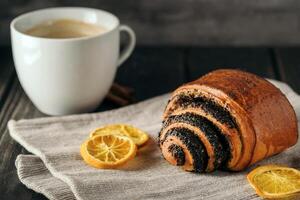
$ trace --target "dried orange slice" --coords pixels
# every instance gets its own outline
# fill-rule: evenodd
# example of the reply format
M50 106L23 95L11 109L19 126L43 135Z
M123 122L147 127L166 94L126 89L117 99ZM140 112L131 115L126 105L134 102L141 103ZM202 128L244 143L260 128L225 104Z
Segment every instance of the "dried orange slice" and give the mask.
M124 164L131 159L136 155L137 148L134 142L129 137L118 135L98 135L90 138L81 145L80 152L83 159L86 163L94 167L99 168L115 168L119 166Z
M296 169L277 165L265 165L267 166L262 166L255 169L248 174L247 178L253 188L255 189L257 194L264 198L271 198L276 199L281 198L285 198L300 195L300 171Z
M90 135L90 137L93 137L97 135L108 135L106 134L113 135L122 135L130 137L133 140L136 145L141 146L146 143L149 138L148 134L139 129L134 127L130 125L122 124L111 124L113 125L109 125L102 127L101 127L93 131Z

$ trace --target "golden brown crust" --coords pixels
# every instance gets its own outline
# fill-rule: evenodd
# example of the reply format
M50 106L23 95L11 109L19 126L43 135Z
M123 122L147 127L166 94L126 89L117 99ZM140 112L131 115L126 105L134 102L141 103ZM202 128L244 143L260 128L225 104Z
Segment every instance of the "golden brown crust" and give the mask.
M266 80L253 74L237 70L216 70L192 82L183 85L173 92L172 97L186 91L198 93L203 96L215 102L228 110L237 123L242 145L242 150L240 158L236 165L229 168L232 170L241 170L254 163L265 158L281 152L287 148L294 145L297 141L298 137L297 128L297 121L295 113L290 103L281 91ZM163 118L165 119L171 114L180 108L174 108L171 100L166 109Z

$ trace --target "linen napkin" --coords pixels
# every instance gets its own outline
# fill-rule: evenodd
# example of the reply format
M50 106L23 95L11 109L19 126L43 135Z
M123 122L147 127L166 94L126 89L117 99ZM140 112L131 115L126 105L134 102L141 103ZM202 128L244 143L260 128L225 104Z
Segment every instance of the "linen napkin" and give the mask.
M31 189L44 195L50 199L56 200L60 199L67 200L75 199L84 200L105 199L109 200L114 199L204 199L260 199L248 183L245 176L254 166L245 171L236 173L219 171L205 174L198 174L185 172L178 167L170 165L164 160L156 143L157 135L161 125L161 116L169 96L166 94L140 103L119 109L95 114L86 114L14 121L9 121L8 125L11 136L34 155L19 155L16 160L17 173L21 182ZM140 150L135 158L123 167L119 169L96 169L85 164L79 153L80 146L92 130L99 126L112 123L126 123L131 124L149 133L151 137L150 143ZM260 162L255 166L269 163L283 164L300 169L300 141L296 145L280 154ZM300 114L300 97L287 85L277 81L271 80L287 97L293 106L299 120Z

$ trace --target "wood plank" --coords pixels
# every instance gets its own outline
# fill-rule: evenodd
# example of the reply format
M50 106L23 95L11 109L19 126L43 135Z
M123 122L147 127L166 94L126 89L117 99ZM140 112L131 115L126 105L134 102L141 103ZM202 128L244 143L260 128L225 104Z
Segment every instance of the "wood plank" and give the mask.
M116 77L116 81L120 84L125 85L134 89L134 98L136 102L169 92L173 90L177 87L182 84L186 81L186 76L184 66L184 48L158 47L137 47L134 51L132 55L118 70ZM104 101L97 110L98 111L110 110L111 109L116 108L116 105L111 102L104 100Z
M2 59L0 59L0 108L1 108L4 102L7 95L7 92L12 82L12 81L14 74L14 68L12 64L12 60L7 58L11 58L11 49L9 48L0 47L0 54Z
M275 78L275 75L270 57L270 53L268 49L242 48L192 48L188 53L188 59L187 57L189 79L192 80L197 78L204 74L216 69L225 68L232 68L239 69L247 71L266 77L271 78Z
M14 168L14 160L10 160L10 156L15 157L18 153L22 151L22 148L13 141L11 139L8 134L6 127L7 119L12 109L6 102L13 102L13 100L17 100L19 96L15 96L15 93L12 94L11 91L15 91L16 86L16 82L15 75L10 48L5 48L1 47L0 50L1 57L0 62L1 67L0 68L0 123L0 162L0 193L1 199L13 199L17 198L22 199L30 199L32 191L27 190L27 188L20 183L16 175ZM12 151L8 154L7 153L8 151ZM6 170L10 168L12 170Z
M136 89L136 97L138 101L167 92L173 89L183 82L185 79L183 71L183 62L181 51L167 48L138 48L133 55L119 70L117 74L117 80L121 83L132 87ZM21 153L27 153L24 149L11 138L7 129L7 123L9 119L34 118L44 116L44 114L40 113L33 105L23 91L16 77L15 77L10 91L2 109L0 109L0 163L0 195L1 199L20 199L24 200L35 199L43 199L43 197L26 188L26 187L19 182L14 164L16 156ZM99 110L106 110L116 107L108 102L104 102L100 107Z
M260 1L245 1L229 0L225 1L213 0L193 0L185 1L177 0L151 1L147 0L131 1L106 0L88 1L81 0L65 1L57 1L45 0L41 1L33 0L19 0L17 1L0 1L1 14L0 17L0 42L3 44L9 44L9 24L13 17L26 12L47 7L64 6L83 6L103 9L111 12L119 16L121 22L129 25L136 31L139 44L174 45L273 45L277 45L300 44L300 30L298 25L300 16L300 2L297 0L290 0L280 1L276 0Z
M13 84L7 99L2 109L1 108L0 119L1 123L0 126L0 158L1 156L0 165L0 185L1 185L0 189L1 199L32 199L33 191L29 190L22 184L20 182L17 176L15 166L14 164L16 156L21 153L26 153L24 149L10 137L8 132L7 125L8 120L12 118L12 119L17 118L17 119L29 117L36 117L43 116L43 114L39 113L33 106L32 104L26 96L20 86L15 76Z
M185 81L185 76L183 64L184 64L184 60L183 49L163 47L156 47L146 48L140 47L142 48L137 48L131 58L122 66L118 70L118 74L116 80L118 83L126 85L135 89L136 98L138 102L139 101L171 91L177 87Z
M274 52L275 60L279 75L280 75L281 80L282 80L290 85L296 92L300 93L300 48L296 47L292 48L283 48L275 49Z

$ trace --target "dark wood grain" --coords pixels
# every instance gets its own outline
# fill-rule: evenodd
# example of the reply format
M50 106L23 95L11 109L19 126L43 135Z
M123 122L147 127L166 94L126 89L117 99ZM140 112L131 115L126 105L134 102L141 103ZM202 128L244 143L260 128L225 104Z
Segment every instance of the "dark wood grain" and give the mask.
M7 59L10 58L11 58L11 52L10 48L2 48L4 47L0 48L0 58L3 58L1 59L0 60L0 108L1 108L7 95L7 93L12 82L14 74L14 70L11 59Z
M129 87L134 88L134 103L142 100L169 92L173 90L177 87L182 84L186 81L186 76L184 66L184 53L182 48L158 47L153 47L149 48L145 47L138 47L133 53L131 57L119 68L116 77L116 82ZM104 101L97 110L98 111L111 110L109 109L117 108L115 104L105 99Z
M24 149L10 137L7 128L7 123L9 119L32 118L42 116L42 114L35 109L24 93L19 84L16 77L15 77L8 95L6 100L1 110L0 117L1 124L0 125L0 158L1 156L0 165L0 176L1 174L0 183L0 193L1 199L31 199L34 192L28 189L23 185L19 181L17 176L16 171L14 164L16 156L21 153L26 153Z
M119 68L118 73L117 79L115 80L121 84L127 85L135 89L136 97L137 101L143 100L148 98L162 94L173 90L185 81L185 76L183 64L184 60L183 49L179 48L157 47L153 47L151 48L137 48L134 53L131 57L124 65Z
M63 0L59 1L43 0L19 0L11 1L5 0L0 2L0 42L3 44L9 44L9 22L16 16L26 12L47 7L62 6L83 6L103 9L111 12L120 17L122 23L128 24L136 31L139 44L158 45L166 44L179 45L291 45L300 44L300 31L299 27L300 7L300 2L296 0L241 1L233 0L222 1L218 0L191 0L187 1L177 0L166 0L162 1L156 0L141 0L137 1L131 0L124 1L114 0Z
M187 61L188 65L187 71L188 69L189 79L195 79L208 72L216 69L223 68L232 68L239 69L251 72L259 75L265 77L271 78L275 78L275 74L270 56L270 53L268 49L260 48L259 49L255 48L193 48L189 50Z
M274 50L274 58L276 63L276 67L281 80L289 84L296 92L300 93L300 48L280 48Z

